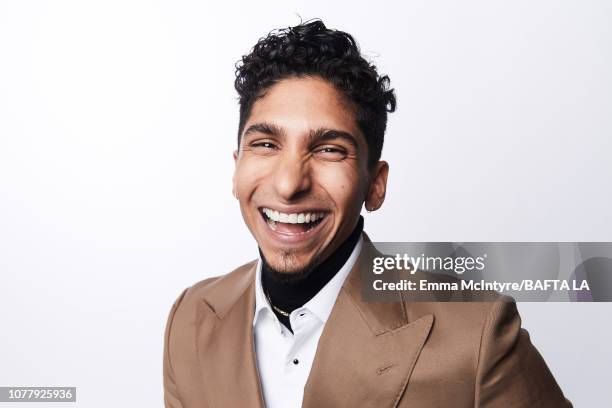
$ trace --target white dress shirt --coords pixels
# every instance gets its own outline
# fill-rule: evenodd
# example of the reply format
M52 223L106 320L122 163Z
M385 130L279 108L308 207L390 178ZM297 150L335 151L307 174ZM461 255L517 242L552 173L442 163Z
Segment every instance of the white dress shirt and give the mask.
M261 282L262 261L259 259L256 272L256 300L253 324L255 349L260 379L265 405L269 408L288 408L301 407L305 385L310 372L320 336L343 284L357 259L362 247L363 238L361 236L347 261L329 282L311 299L303 306L293 311L289 317L294 334L282 324L272 310L264 293Z

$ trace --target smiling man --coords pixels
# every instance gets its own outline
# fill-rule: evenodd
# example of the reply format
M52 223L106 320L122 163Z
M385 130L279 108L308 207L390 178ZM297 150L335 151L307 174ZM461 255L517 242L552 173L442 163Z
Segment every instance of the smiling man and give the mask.
M365 302L361 296L360 268L379 255L363 231L362 209L377 211L385 199L389 164L380 160L388 112L395 111L395 97L387 76L382 76L361 55L353 38L347 33L328 29L318 20L274 32L259 41L238 65L235 85L241 100L233 189L245 221L259 248L259 258L225 275L205 280L185 290L172 307L166 331L164 355L165 407L383 407L565 407L570 406L524 330L513 302L501 301L461 303L410 302L398 292L395 302Z

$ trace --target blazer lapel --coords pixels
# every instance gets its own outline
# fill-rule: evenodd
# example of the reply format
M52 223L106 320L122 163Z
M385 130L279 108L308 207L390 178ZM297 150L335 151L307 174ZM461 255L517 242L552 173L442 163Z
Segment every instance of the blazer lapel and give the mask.
M416 362L428 336L434 320L433 315L428 314L409 322L401 293L397 291L397 300L390 302L366 302L362 300L360 269L371 265L371 258L380 255L364 233L364 248L341 290L319 341L315 358L305 389L302 408L316 408L325 406L342 407L396 407L405 390Z
M263 399L256 364L252 324L255 300L254 277L256 263L250 263L236 271L219 279L211 289L201 304L197 319L198 331L196 340L203 381L204 394L210 408L217 407L244 407L263 408Z

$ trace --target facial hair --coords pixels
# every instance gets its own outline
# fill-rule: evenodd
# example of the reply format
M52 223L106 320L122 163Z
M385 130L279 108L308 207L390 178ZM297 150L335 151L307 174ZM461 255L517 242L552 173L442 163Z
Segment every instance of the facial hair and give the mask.
M269 276L275 281L281 283L294 283L302 281L308 278L308 277L319 263L319 257L315 256L307 265L301 268L295 268L296 260L295 254L291 251L282 251L279 257L280 259L280 265L274 266L270 264L260 250L260 254L264 268L266 268L269 272Z

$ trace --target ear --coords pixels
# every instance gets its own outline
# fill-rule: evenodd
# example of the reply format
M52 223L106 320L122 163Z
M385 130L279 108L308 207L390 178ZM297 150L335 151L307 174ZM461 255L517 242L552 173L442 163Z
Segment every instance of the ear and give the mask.
M232 193L235 198L237 198L236 181L236 166L238 158L238 151L236 150L234 151L233 152L233 157L235 166L234 171L232 178Z
M366 210L370 211L374 211L381 207L385 199L386 194L387 182L389 167L388 163L384 161L379 161L370 172L371 178L369 189L365 202Z

